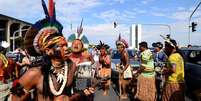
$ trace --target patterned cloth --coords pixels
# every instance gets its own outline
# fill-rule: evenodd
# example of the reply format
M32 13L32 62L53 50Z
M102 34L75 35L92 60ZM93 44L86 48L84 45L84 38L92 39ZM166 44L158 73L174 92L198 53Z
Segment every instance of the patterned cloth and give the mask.
M156 101L156 89L155 82L155 78L153 77L147 78L149 77L145 77L142 75L138 75L140 76L136 79L138 80L137 83L137 92L135 97L141 101Z
M162 101L185 101L184 98L184 83L167 83L165 86L165 87L163 91L162 97Z

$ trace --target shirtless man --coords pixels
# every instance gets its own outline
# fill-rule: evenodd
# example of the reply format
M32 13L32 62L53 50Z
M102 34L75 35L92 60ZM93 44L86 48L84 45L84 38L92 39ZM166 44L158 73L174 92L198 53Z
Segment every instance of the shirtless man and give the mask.
M107 51L110 47L106 44L105 44L100 41L100 43L101 44L97 45L97 49L100 50L99 61L100 67L101 65L100 70L100 77L105 78L105 77L108 78L109 77L110 79L111 75L111 61L110 57L107 52ZM103 91L104 89L103 95L108 95L109 88L110 82L109 78L108 80L107 78L106 81L104 81Z
M28 100L26 99L29 95L29 91L32 89L35 89L37 95L35 96L37 101L47 101L51 100L58 101L66 101L70 100L71 101L69 97L71 95L68 90L72 83L72 75L74 75L75 70L74 66L68 58L67 43L64 37L60 36L51 39L47 37L49 39L48 41L44 40L48 43L42 43L42 47L44 44L46 48L42 48L43 51L40 52L44 52L44 65L36 67L33 67L26 72L19 80L19 81L14 83L14 86L12 90L11 89L13 96L12 97L14 101ZM92 93L88 90L87 89L86 94Z
M43 62L35 66L32 66L20 79L15 81L11 90L11 96L13 101L26 101L30 100L29 98L31 90L33 89L34 91L34 100L39 101L77 101L80 97L89 95L94 92L94 89L88 88L72 94L71 92L73 77L74 74L76 69L75 66L68 57L69 55L67 42L61 33L62 33L62 27L60 23L54 18L52 18L49 13L46 18L37 22L30 29L26 34L25 37L25 47L28 51L30 55L37 56L43 56L42 61Z
M129 83L129 82L132 77L131 69L129 63L129 56L127 50L126 52L126 48L128 48L128 44L125 40L121 38L121 36L118 37L120 38L116 41L116 45L117 49L121 56L120 61L120 65L116 67L122 68L121 69L120 72L120 83L119 81L120 85L119 83L120 87L120 98L125 99L127 99L128 96L126 91L126 87Z

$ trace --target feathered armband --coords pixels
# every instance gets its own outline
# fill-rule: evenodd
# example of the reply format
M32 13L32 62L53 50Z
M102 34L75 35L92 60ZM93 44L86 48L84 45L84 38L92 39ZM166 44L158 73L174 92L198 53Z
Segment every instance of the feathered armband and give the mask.
M22 84L19 84L21 83L17 80L16 79L13 83L12 88L10 90L11 94L15 95L19 97L20 97L25 94L24 87Z

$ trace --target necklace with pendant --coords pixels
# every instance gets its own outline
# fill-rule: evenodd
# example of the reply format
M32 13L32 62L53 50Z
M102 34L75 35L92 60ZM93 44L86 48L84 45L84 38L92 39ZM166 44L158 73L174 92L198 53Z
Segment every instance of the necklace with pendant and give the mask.
M62 82L62 84L58 91L55 89L52 79L49 73L49 84L51 92L56 96L60 95L63 91L65 87L67 82L67 79L68 65L66 61L65 64L64 68L61 68L65 70L63 72L63 70L57 73L56 72L57 79L57 83L58 81L61 85ZM57 71L55 70L54 70L53 73Z

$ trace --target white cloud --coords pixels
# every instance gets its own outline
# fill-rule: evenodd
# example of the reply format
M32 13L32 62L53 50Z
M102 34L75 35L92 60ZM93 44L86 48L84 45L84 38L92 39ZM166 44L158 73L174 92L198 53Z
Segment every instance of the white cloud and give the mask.
M158 16L162 17L167 16L167 15L161 12L151 12L150 14L154 16Z
M114 0L112 1L117 2L121 4L125 2L125 0Z
M111 5L120 4L124 4L126 0L106 0L106 2L109 2L107 4Z
M143 14L147 13L147 11L142 9L135 8L131 11L134 12L137 14Z
M142 0L141 3L146 5L147 4L148 4L155 1L156 0Z
M186 9L183 7L177 7L177 10L182 11Z
M182 7L178 7L175 12L174 12L168 17L176 20L184 20L182 21L186 20L187 21L188 20L190 16L193 12L195 9L195 7L190 7L189 9ZM196 18L201 17L201 9L198 8L194 13L192 16L192 19Z
M105 20L107 22L115 21L116 19L120 19L121 14L120 13L120 12L114 9L113 9L106 11L99 14L95 13L97 14L94 14L95 17Z
M176 12L174 13L169 17L177 20L187 20L189 18L190 14L191 13L184 11L180 11L182 12Z
M25 21L32 20L28 22L35 22L35 20L37 20L43 18L44 16L41 4L41 0L1 0L0 3L0 12L3 14L10 16L16 17L20 19L27 20ZM56 7L57 17L61 17L58 19L62 19L64 22L67 21L68 23L72 21L76 21L81 19L80 15L82 12L86 12L87 10L92 8L101 4L98 0L57 0L56 3ZM48 4L48 0L44 0L46 1L46 4ZM65 20L61 18L64 17L67 19ZM34 21L32 21L33 19Z
M37 17L42 17L44 15L42 15L43 13L41 5L37 5L40 4L41 4L39 0L30 1L28 0L24 0L22 3L22 0L1 0L0 3L0 12L3 14L17 18L22 19L28 21L28 18L33 17L31 18L36 18L36 16L33 15L37 15Z
M81 17L81 13L88 11L88 10L101 4L102 3L97 0L58 0L58 4L57 2L58 6L57 7L59 12L62 16L66 18L66 20L68 23L72 22L76 22L81 20L79 19L83 18Z
M128 41L129 43L129 33L130 29L129 29L130 27L126 25L120 24L116 27L118 28L114 28L112 23L102 23L104 24L88 25L84 25L84 27L82 28L84 28L83 32L87 37L89 39L90 43L97 44L99 43L99 39L100 40L107 43L108 44L113 48L115 47L115 42L117 39L120 32L122 36L122 37ZM76 32L76 29L72 29L74 30L71 32L68 30L63 30L65 31L63 32L68 34L63 34L67 37L71 34L69 33Z
M106 22L111 22L116 21L122 23L132 22L134 18L135 20L137 13L133 10L125 10L121 12L114 9L110 9L112 10L105 11L98 14L97 13L92 15L94 15L94 16L105 21Z

